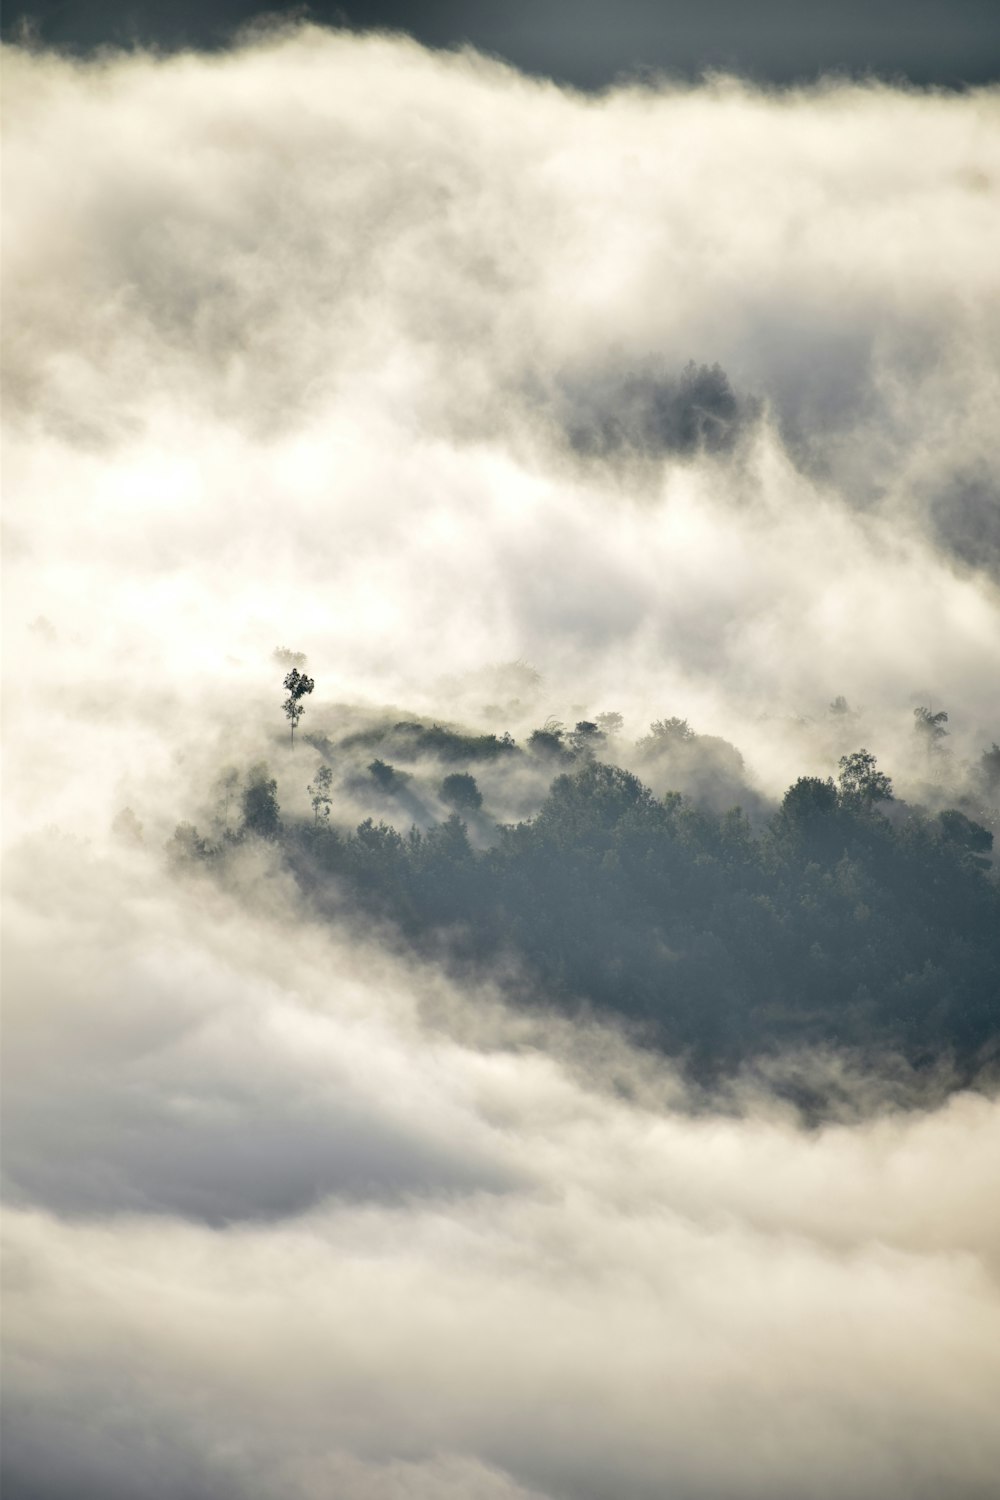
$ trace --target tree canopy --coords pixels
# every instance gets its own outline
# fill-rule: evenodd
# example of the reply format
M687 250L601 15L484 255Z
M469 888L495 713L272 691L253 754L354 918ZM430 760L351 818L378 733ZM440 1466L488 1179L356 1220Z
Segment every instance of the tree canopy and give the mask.
M496 974L535 975L541 992L570 1009L588 1006L624 1017L648 1039L703 1072L736 1067L745 1059L785 1048L817 1045L883 1050L922 1067L928 1059L952 1056L970 1077L1000 1046L1000 888L991 873L992 832L958 807L932 815L894 803L891 780L866 748L841 757L838 780L803 775L790 786L770 820L755 830L737 806L718 814L673 792L658 796L632 771L563 749L559 725L549 725L557 749L549 791L533 817L495 826L486 846L473 847L462 814L481 818L482 793L470 772L450 772L439 785L440 799L453 810L443 822L406 831L369 816L352 831L329 826L334 774L322 766L308 787L313 817L281 819L275 781L264 764L252 767L241 793L242 825L215 846L187 823L170 842L172 862L211 865L224 875L227 850L252 837L271 843L308 898L325 911L333 898L394 924L400 940ZM400 772L376 759L371 776L399 809ZM673 721L667 735L688 744L682 721Z

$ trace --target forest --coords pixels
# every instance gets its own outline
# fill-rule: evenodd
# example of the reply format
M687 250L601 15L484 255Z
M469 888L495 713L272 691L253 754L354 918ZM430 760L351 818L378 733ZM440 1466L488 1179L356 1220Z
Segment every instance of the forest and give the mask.
M674 717L657 721L631 746L623 740L621 714L607 713L569 728L551 719L518 742L511 736L382 716L337 738L314 732L294 753L297 763L319 750L297 811L284 812L269 765L227 769L216 786L209 833L182 822L166 847L174 869L204 868L222 881L247 846L268 846L317 915L347 913L377 921L387 942L432 956L456 969L498 975L515 1002L530 1005L539 994L568 1012L620 1017L634 1039L674 1057L697 1081L717 1080L754 1060L802 1049L831 1048L861 1059L903 1060L912 1070L949 1068L955 1087L992 1075L1000 1053L1000 890L991 853L1000 791L1000 746L985 749L951 805L934 807L895 796L892 778L864 746L839 757L835 776L800 775L775 806L752 789L737 748ZM942 756L948 713L917 707L911 729L929 763ZM493 817L479 781L498 770L497 797L514 782L531 811L510 821ZM294 667L285 680L292 740L313 682ZM371 810L354 827L333 815L346 801ZM848 705L838 698L830 715L850 720Z

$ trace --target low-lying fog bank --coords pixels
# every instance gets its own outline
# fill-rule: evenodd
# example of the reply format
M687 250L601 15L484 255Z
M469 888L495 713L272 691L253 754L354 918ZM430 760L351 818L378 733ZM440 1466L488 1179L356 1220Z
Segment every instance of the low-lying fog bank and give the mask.
M1000 1382L1000 1111L995 1100L962 1092L930 1111L871 1107L863 1121L807 1130L758 1084L720 1110L696 1107L668 1063L632 1050L614 1031L510 1011L490 989L459 990L428 963L399 963L370 935L303 922L290 886L261 871L242 902L204 883L166 884L159 859L140 852L105 855L51 835L10 860L7 947L7 1468L11 1495L290 1496L597 1496L702 1496L987 1496L1000 1458L992 1415Z

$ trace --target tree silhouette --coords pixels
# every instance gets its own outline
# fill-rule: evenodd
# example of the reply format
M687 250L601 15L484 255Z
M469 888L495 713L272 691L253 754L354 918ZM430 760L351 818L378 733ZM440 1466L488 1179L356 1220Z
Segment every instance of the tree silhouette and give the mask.
M307 658L305 653L291 650L282 646L274 649L273 658L281 665L289 669L293 667L305 667Z
M986 796L992 796L1000 790L1000 746L994 741L990 748L982 753L977 771L979 780Z
M281 831L280 813L277 798L277 781L271 777L267 763L257 763L248 771L247 784L242 793L243 830L266 839L276 839Z
M310 794L316 826L328 827L332 800L331 793L333 772L330 767L321 763L315 775L314 781L308 785L307 789Z
M283 684L288 693L288 697L283 704L283 710L290 723L290 736L292 748L294 744L294 734L304 710L301 699L313 691L315 684L313 679L293 668L285 677Z
M445 777L441 783L440 796L446 804L460 811L477 811L482 805L482 795L472 774L459 772Z
M585 756L594 755L605 739L605 735L596 722L588 721L577 721L574 730L567 736L569 746L574 754Z
M941 748L941 741L948 735L948 731L943 727L950 717L946 711L932 712L929 707L920 706L914 709L914 731L923 738L928 756Z
M399 771L392 765L377 758L366 767L380 790L385 793L392 794L399 792L410 778L408 773Z
M645 750L673 748L697 738L695 732L685 719L674 716L668 719L651 722L649 735L638 742L638 747Z
M798 779L785 793L781 807L781 818L785 824L801 829L811 829L830 817L837 809L837 794L832 780L806 776Z
M878 801L893 800L892 782L888 775L876 769L877 763L875 756L863 748L839 759L840 768L839 781L842 802L849 805L870 807Z
M221 830L223 837L229 837L229 821L230 807L239 787L239 772L234 766L227 766L221 772L216 781L217 808L214 821Z
M530 753L541 758L567 759L567 751L564 744L565 728L561 722L551 717L545 721L544 728L533 730L528 740L528 748Z

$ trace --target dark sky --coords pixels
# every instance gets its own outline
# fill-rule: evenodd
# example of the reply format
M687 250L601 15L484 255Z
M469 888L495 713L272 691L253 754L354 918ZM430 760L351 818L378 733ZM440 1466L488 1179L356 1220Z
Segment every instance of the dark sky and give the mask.
M161 47L225 45L234 29L264 10L359 28L381 27L402 30L435 47L470 42L525 69L588 88L599 87L622 74L650 68L693 77L707 67L735 70L758 79L780 83L809 79L823 72L875 73L884 77L952 87L1000 79L1000 0L506 0L477 4L464 0L346 0L341 6L320 0L308 6L262 0L9 0L4 12L3 35L15 36L27 16L43 43L80 51L104 44L153 43Z

